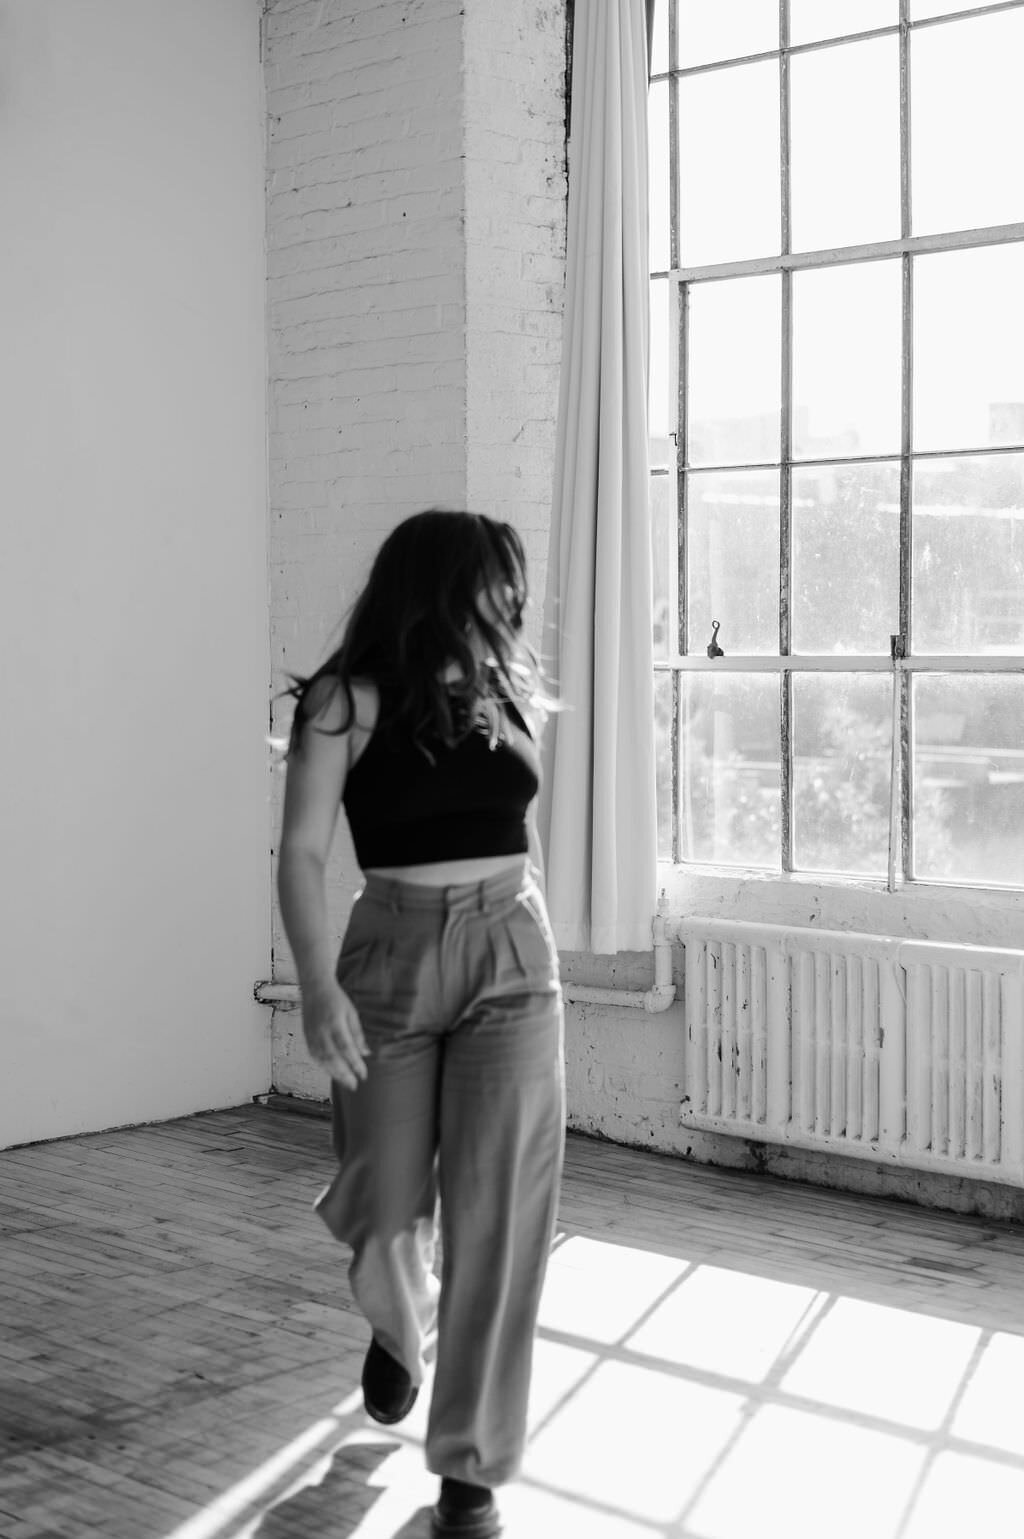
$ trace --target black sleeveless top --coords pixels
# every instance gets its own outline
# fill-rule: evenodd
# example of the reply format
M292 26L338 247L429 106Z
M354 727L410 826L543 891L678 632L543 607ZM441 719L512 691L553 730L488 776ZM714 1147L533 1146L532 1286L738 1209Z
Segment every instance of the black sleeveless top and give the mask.
M499 739L491 747L489 727L483 721L451 748L438 741L428 743L431 759L410 738L376 730L346 778L343 801L360 868L395 867L528 852L526 812L539 787L540 769L537 748L519 711L509 702L501 702Z

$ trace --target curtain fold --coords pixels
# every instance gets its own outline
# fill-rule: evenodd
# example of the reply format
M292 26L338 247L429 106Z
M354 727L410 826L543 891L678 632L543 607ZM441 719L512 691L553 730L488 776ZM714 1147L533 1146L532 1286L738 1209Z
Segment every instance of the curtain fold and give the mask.
M566 706L549 721L539 822L546 855L548 904L559 949L604 953L649 949L656 898L656 817L647 416L648 293L647 216L647 8L645 0L576 0L573 38L566 297L552 520L544 617L544 658Z

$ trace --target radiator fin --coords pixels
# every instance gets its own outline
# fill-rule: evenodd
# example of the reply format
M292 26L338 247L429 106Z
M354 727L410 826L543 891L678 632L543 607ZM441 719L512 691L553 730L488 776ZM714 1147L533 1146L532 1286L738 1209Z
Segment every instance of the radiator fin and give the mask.
M819 950L797 952L789 958L792 1006L789 1035L792 1064L793 1119L799 1129L818 1138L874 1141L879 1137L879 1086L881 1031L877 961L852 954L829 954Z
M686 1055L684 1123L775 1140L1005 1179L1024 1180L1024 1097L1021 1038L1024 1034L1024 954L835 933L782 931L778 927L690 921L678 927L686 943Z
M1003 1158L1004 1094L1004 1018L998 973L921 964L907 967L907 1017L908 1141L912 1148L945 1158L995 1164Z

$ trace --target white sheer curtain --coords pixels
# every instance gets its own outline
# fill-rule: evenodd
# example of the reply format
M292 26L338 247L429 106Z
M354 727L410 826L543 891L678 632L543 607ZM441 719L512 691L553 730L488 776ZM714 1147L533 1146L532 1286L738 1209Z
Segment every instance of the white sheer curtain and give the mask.
M651 588L646 391L648 340L647 175L647 21L645 0L576 0L574 24L570 137L566 308L544 635L544 655L566 707L548 722L540 824L546 857L548 902L559 949L605 953L649 948L656 897L656 833Z

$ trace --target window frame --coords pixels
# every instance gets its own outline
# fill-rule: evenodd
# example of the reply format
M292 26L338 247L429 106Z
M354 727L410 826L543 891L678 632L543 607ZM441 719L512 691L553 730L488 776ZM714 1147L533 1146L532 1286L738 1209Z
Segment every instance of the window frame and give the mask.
M914 858L914 677L934 673L1024 674L1024 652L997 654L913 654L911 650L913 546L912 479L915 464L962 455L993 457L1024 452L1024 443L917 450L912 447L914 262L917 256L1024 242L1024 222L915 236L911 234L910 136L911 132L910 37L920 30L1024 7L1024 0L1009 0L911 21L909 0L899 0L899 22L798 45L789 45L789 0L779 0L780 48L677 69L679 0L663 0L668 8L669 68L650 75L651 85L668 82L670 268L651 269L650 280L667 282L671 333L669 390L676 405L675 467L651 467L651 478L674 477L678 554L669 576L670 639L666 655L655 659L655 678L671 675L671 855L661 861L682 872L710 871L775 879L793 877L821 884L849 887L878 886L878 877L793 866L793 678L802 673L887 674L893 679L893 733L890 775L890 835L885 889L936 888L1017 896L1024 885L917 876ZM900 237L825 250L791 251L789 59L862 40L898 36ZM792 274L888 259L901 263L900 440L898 453L794 459L792 451L793 333ZM874 463L899 464L899 632L891 638L890 654L792 654L792 476L795 469ZM743 64L776 60L779 69L781 250L775 255L687 267L680 265L679 163L679 81ZM687 859L681 854L679 713L682 676L689 673L774 673L780 677L781 867L716 865ZM781 428L779 461L688 465L687 358L688 302L693 285L735 278L778 274L781 288ZM780 474L779 655L730 654L712 660L702 653L687 653L687 491L690 472L766 470Z

